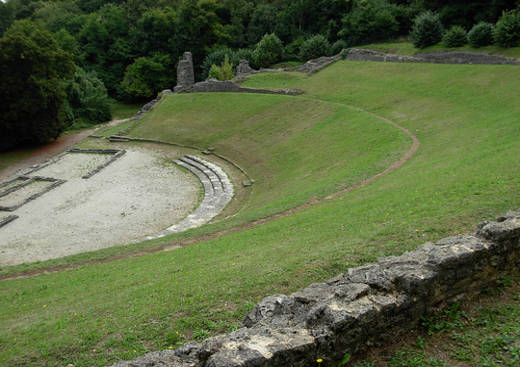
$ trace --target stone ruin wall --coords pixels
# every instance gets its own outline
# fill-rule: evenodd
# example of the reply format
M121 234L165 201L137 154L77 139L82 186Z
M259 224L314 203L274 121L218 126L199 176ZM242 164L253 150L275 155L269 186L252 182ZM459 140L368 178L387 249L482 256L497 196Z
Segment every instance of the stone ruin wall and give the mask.
M245 317L242 328L231 333L210 338L201 343L189 342L177 349L151 353L130 362L117 362L114 367L148 367L159 366L182 367L251 367L316 366L316 358L322 358L326 364L340 360L345 353L356 354L376 344L393 339L418 325L422 317L451 303L474 296L504 273L518 268L520 264L520 210L506 213L494 222L482 222L474 234L445 238L434 243L428 242L411 251L398 256L387 257L366 265L349 269L344 273L323 283L317 283L290 295L277 294L264 299Z

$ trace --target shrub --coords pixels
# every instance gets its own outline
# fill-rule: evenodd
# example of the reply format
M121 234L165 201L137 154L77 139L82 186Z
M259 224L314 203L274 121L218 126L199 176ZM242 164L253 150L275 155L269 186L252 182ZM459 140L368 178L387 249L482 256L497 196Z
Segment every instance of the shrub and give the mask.
M269 34L265 34L261 40L257 44L253 53L253 57L255 64L259 67L267 67L281 61L283 53L283 45L280 39L273 33Z
M233 67L231 63L230 62L228 55L226 55L224 59L224 62L219 66L215 64L213 65L212 66L209 72L209 76L210 78L214 78L223 81L232 79L234 76Z
M342 19L343 27L337 34L350 45L357 45L385 40L398 36L399 25L394 15L396 7L383 0L356 0L350 2L352 5L352 10L345 15Z
M305 41L304 37L300 36L287 45L284 50L284 59L286 60L295 61L299 61L300 59L300 53L301 47L302 45Z
M222 65L226 57L227 57L233 68L238 64L240 58L236 52L228 48L224 47L224 48L215 49L209 53L204 60L201 66L202 72L202 79L206 79L209 76L210 70L214 65Z
M456 47L460 47L466 44L468 39L466 31L462 27L458 26L454 26L449 30L447 31L443 37L443 42L445 46L451 48Z
M304 41L300 49L300 60L305 61L323 56L328 56L331 50L331 47L327 39L322 35L318 34Z
M438 15L430 11L422 13L416 17L410 35L411 40L416 48L424 48L428 46L437 44L441 41L443 33L443 27Z
M340 53L340 55L342 59L346 59L348 57L350 50L348 48L344 48Z
M123 98L129 100L141 100L154 98L158 92L171 86L174 79L172 74L173 66L169 55L157 54L151 57L142 57L138 58L130 65L126 69L123 80L121 83L121 92Z
M343 49L344 49L348 48L348 43L343 40L337 40L332 46L332 53L333 55L337 55L341 53Z
M499 20L496 24L494 34L495 41L497 45L504 47L511 47L520 46L520 10L515 10L517 11L504 12Z
M67 97L63 112L66 115L67 121L70 124L78 120L90 123L98 123L107 121L111 119L110 100L107 94L107 91L103 83L97 76L95 72L86 72L79 67L73 78L66 82L65 89Z
M476 48L493 44L493 33L494 29L492 24L485 22L480 22L472 28L468 34L468 39L471 46Z

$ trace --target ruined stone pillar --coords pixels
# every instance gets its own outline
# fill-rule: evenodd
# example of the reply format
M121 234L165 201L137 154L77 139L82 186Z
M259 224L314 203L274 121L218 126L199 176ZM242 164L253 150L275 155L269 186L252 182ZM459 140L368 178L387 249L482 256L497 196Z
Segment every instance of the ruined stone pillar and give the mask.
M195 80L194 75L194 70L191 52L185 52L182 59L179 63L177 69L177 85L173 91L178 92L182 90L190 87L194 85Z

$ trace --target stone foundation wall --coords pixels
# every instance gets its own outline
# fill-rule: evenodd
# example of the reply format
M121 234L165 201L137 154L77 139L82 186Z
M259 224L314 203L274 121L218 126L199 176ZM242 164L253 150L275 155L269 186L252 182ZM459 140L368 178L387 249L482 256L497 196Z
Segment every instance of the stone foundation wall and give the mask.
M497 64L520 65L520 60L496 55L492 55L480 53L461 51L440 51L414 54L414 56L402 56L364 49L359 49L353 48L349 49L345 59L356 61L369 61L392 62L413 62L430 63L453 64Z
M208 80L201 82L196 83L191 87L183 89L181 93L215 92L225 92L248 93L274 94L291 95L299 95L304 93L304 91L297 89L289 89L275 90L252 88L245 88L238 85L231 81L221 81L214 79L208 79Z
M503 273L517 267L520 263L520 210L499 217L496 222L482 222L474 234L445 238L435 243L427 242L413 251L397 256L383 258L374 263L351 269L326 282L314 284L289 296L280 294L267 297L254 307L244 320L242 328L234 332L210 338L201 343L188 343L176 350L150 353L133 361L116 363L114 367L170 366L175 367L250 367L315 366L317 358L322 358L327 363L337 361L346 353L355 354L373 345L393 338L417 326L421 317L450 303L478 294L484 286L492 283Z

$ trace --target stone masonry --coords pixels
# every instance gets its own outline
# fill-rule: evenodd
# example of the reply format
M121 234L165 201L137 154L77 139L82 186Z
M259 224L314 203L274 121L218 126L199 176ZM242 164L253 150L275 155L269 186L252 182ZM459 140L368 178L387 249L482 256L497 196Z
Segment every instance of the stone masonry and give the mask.
M177 85L173 91L177 92L183 89L191 87L195 83L194 70L192 56L191 52L184 52L182 60L180 60L177 69Z
M151 353L129 362L117 362L114 367L151 367L155 366L186 367L249 367L316 366L316 358L322 358L327 366L339 360L346 353L355 354L373 345L396 337L417 326L423 316L446 305L477 294L486 286L495 281L502 274L520 265L520 210L506 213L494 222L482 222L474 234L445 238L434 243L428 242L413 250L402 255L383 258L374 263L351 269L326 282L314 284L289 296L281 294L270 296L261 301L245 318L242 328L231 333L210 338L201 343L190 342L177 349Z

